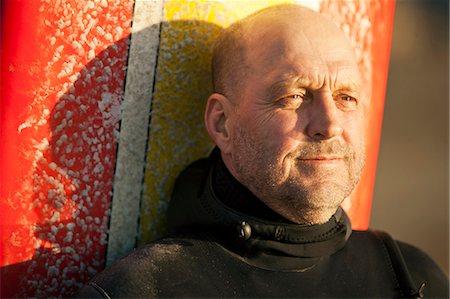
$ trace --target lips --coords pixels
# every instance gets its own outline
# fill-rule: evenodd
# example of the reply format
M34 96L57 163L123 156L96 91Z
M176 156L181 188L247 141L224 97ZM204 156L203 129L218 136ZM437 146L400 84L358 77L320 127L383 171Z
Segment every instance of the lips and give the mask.
M292 156L301 161L317 161L319 162L324 161L324 162L328 161L345 160L352 156L352 151L348 145L338 140L327 142L313 142L302 144L296 151L292 152Z
M299 158L296 160L300 163L304 165L316 166L327 165L331 166L341 162L345 159L344 158L339 156L328 156L324 157L322 156L318 156L320 157L315 157Z
M317 157L313 157L299 158L299 160L341 160L344 158L342 157L336 156L332 156L326 157L321 156Z
M298 160L307 161L329 161L342 160L345 158L342 156L315 156L313 157L304 157L298 158Z

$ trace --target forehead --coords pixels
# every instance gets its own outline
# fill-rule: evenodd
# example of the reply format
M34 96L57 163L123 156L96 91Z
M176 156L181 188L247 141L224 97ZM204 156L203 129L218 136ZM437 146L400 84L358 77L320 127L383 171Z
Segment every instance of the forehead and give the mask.
M250 71L249 77L255 77L260 83L281 82L285 84L308 86L314 88L319 88L324 85L332 85L336 88L343 87L340 85L345 85L353 90L360 89L361 79L358 66L352 56L344 53L323 53L313 51L305 52L285 49L285 53L277 53L268 49L261 51L257 48L255 51L248 51L249 55L247 64ZM256 55L250 55L252 52Z
M273 34L270 32L264 34L264 38L255 38L248 43L246 54L246 62L250 70L250 77L257 77L259 81L270 82L275 82L280 81L284 84L293 83L302 83L300 84L318 88L326 83L335 85L336 89L341 85L345 85L354 89L359 89L360 82L360 75L357 63L352 50L345 39L344 41L334 38L316 38L318 37L309 38L302 32L293 32Z

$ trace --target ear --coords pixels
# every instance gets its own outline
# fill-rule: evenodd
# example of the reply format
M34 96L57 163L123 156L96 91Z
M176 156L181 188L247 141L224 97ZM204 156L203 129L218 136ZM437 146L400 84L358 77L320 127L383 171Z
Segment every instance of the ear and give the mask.
M233 106L229 99L223 95L218 93L212 93L208 99L206 106L204 118L205 125L209 135L216 144L221 150L222 153L229 153L230 149L230 117L232 113Z

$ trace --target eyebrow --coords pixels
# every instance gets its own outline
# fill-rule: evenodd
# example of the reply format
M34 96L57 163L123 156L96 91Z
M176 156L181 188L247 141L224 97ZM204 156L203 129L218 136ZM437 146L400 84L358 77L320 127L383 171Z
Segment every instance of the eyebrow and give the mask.
M352 92L357 92L361 91L362 87L360 83L357 81L349 79L350 80L339 80L335 86L334 86L336 90L344 90Z
M280 96L289 91L298 88L311 88L312 83L309 77L304 75L288 74L281 79L272 84L268 89L266 94L271 98L275 98ZM343 90L351 92L357 92L361 91L361 85L357 82L353 80L339 80L334 87L335 90Z
M287 75L282 78L282 79L277 81L270 86L267 91L267 94L272 98L278 97L287 91L291 89L298 88L306 88L311 85L311 80L306 76L291 75Z

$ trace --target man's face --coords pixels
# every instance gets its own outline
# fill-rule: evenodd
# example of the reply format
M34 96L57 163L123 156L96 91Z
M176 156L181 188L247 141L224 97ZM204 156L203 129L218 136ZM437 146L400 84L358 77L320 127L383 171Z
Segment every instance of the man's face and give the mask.
M364 108L367 100L362 98L359 83L359 73L350 48L342 37L324 29L316 36L287 23L282 30L260 30L248 40L246 56L249 69L239 96L234 101L234 112L229 119L232 143L231 162L234 175L268 206L291 221L299 223L322 223L327 221L345 198L349 196L359 179L365 161L364 130Z

